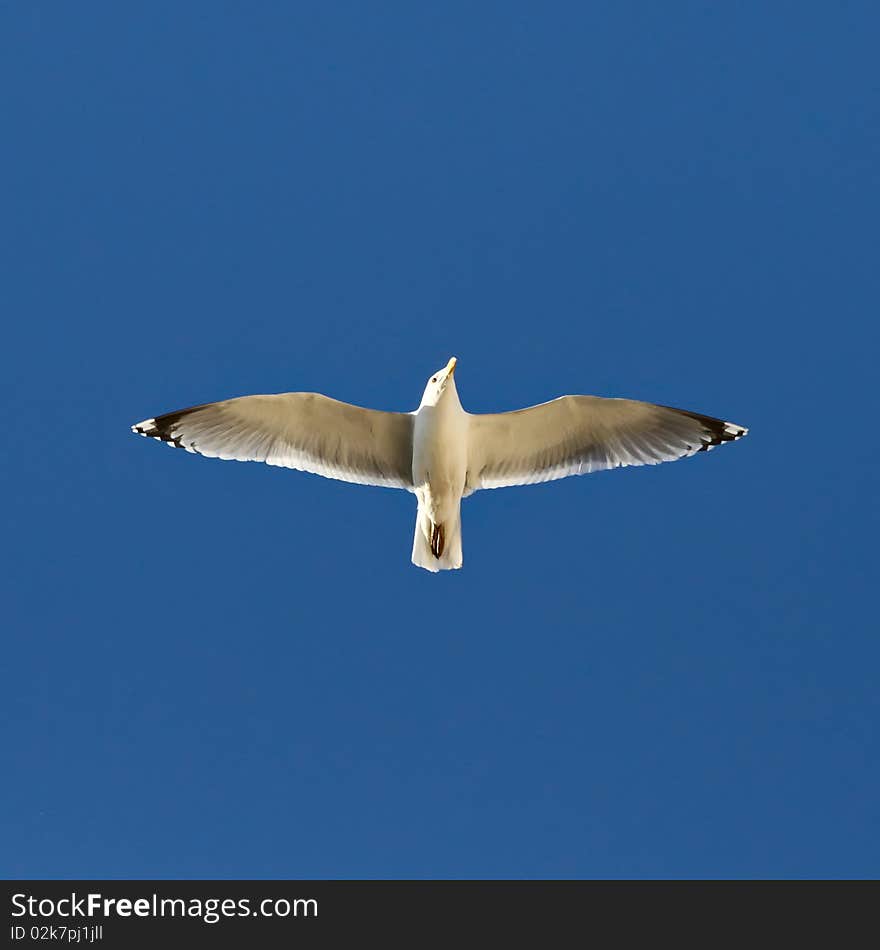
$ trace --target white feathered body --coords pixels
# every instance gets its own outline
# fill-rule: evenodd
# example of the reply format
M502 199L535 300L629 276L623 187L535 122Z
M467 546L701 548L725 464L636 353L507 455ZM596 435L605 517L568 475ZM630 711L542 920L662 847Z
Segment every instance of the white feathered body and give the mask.
M430 571L460 568L462 563L460 505L467 477L470 415L463 410L451 378L445 396L433 404L422 404L415 414L413 433L413 490L419 501L412 556L413 563ZM436 558L431 549L431 532L438 525L443 527L445 541L442 556Z

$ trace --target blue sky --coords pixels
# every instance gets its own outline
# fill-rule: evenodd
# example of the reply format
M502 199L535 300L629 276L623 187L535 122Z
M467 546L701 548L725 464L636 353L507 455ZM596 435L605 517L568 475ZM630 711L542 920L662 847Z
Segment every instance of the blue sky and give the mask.
M871 3L468 3L57 4L33 1L0 10L3 374L7 459L0 473L5 518L0 872L9 877L681 877L876 876L878 872L876 382L880 15ZM465 570L433 577L409 565L415 506L411 495L176 453L129 434L131 422L187 405L255 392L315 390L375 408L415 409L426 377L454 354L461 400L472 412L517 408L571 392L635 397L721 416L752 428L747 440L683 462L477 495L463 504Z

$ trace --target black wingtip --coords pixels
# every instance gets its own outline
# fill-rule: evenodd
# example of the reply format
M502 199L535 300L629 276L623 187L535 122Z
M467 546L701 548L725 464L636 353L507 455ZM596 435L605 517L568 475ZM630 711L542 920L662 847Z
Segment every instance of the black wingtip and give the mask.
M699 448L694 451L699 452L707 451L722 444L739 440L748 434L748 429L728 421L675 407L666 406L662 408L671 409L700 423L704 430ZM694 449L690 448L686 455L693 454Z
M707 432L698 451L706 451L724 443L736 441L748 434L748 429L733 423L691 412L685 413L700 422Z
M158 417L145 420L131 427L134 433L161 441L174 447L183 448L185 447L179 436L175 430L181 418L193 410L186 409L165 414Z

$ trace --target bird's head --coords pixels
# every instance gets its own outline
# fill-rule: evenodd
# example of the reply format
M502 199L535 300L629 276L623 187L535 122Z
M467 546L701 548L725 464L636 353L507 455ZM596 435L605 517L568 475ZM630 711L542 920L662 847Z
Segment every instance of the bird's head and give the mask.
M452 357L444 368L432 374L427 383L421 402L421 406L437 406L446 394L458 396L454 380L454 373L457 362L456 358Z

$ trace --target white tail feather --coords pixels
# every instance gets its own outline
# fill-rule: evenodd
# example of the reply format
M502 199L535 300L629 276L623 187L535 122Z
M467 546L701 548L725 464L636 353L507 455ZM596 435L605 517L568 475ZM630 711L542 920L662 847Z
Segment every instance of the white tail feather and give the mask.
M412 563L431 572L455 569L462 567L462 547L460 509L457 509L454 516L443 523L444 544L441 557L435 557L431 545L431 538L434 525L430 517L420 506L417 514L412 555Z

